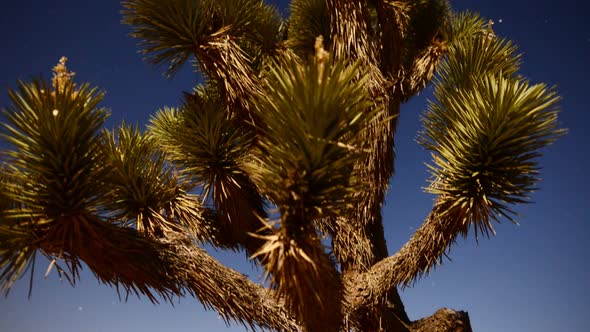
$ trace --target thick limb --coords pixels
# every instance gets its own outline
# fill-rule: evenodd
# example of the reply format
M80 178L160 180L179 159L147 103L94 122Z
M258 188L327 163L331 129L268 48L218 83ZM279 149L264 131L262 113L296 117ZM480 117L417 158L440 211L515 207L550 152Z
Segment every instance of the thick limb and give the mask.
M107 284L149 297L153 301L157 301L156 294L170 300L173 296L193 295L207 308L215 309L227 321L235 321L253 329L259 327L275 330L297 331L299 328L272 291L254 283L245 276L221 264L196 245L183 234L167 234L165 238L152 239L141 236L134 230L119 227L100 221L88 216L79 216L57 221L39 230L40 241L36 244L47 255L65 260L74 277L81 261L85 262L99 280Z

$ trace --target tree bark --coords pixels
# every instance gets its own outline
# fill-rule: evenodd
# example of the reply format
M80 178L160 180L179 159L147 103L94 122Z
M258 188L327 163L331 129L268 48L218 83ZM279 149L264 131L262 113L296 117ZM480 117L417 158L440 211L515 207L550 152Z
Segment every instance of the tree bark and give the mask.
M468 313L464 311L455 311L451 309L441 308L431 316L413 322L410 327L410 332L473 332L472 330Z
M156 294L171 301L174 296L193 295L208 309L215 309L225 321L236 321L252 329L259 327L279 331L299 331L300 329L282 302L278 301L274 292L250 281L246 276L221 264L192 242L186 235L178 233L166 234L166 238L156 239L149 238L139 235L134 229L124 228L101 221L91 215L69 216L40 227L36 232L40 239L36 246L48 255L64 260L71 274L71 280L75 281L80 267L79 260L84 261L100 281L117 288L121 287L129 293L142 294L154 302L158 302Z

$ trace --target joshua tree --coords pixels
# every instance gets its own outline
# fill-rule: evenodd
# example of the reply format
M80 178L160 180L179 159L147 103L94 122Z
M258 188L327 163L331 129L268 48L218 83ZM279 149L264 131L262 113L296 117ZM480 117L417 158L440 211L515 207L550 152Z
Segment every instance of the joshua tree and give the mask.
M470 331L468 314L443 308L430 317L411 322L396 290L427 274L446 254L453 242L473 229L476 236L494 233L492 223L505 219L515 222L514 206L527 200L537 182L539 150L563 134L557 123L557 94L542 84L533 85L518 74L520 57L515 46L494 34L491 24L472 13L454 13L445 0L293 0L289 18L284 21L275 8L259 0L132 0L124 3L123 17L150 63L164 66L170 78L189 59L204 80L177 107L161 109L152 116L145 131L126 123L111 131L101 129L109 111L99 105L104 93L86 84L76 84L63 59L54 69L53 81L20 82L10 94L12 104L4 110L2 168L0 183L0 286L6 290L34 264L36 253L48 257L53 268L74 283L83 261L101 282L155 301L190 295L225 318L253 329L319 331ZM435 93L424 114L418 140L431 154L429 192L436 196L427 219L397 254L387 253L380 210L394 170L394 137L401 105L431 82ZM206 243L228 250L243 251L267 273L268 288L215 261L199 245Z

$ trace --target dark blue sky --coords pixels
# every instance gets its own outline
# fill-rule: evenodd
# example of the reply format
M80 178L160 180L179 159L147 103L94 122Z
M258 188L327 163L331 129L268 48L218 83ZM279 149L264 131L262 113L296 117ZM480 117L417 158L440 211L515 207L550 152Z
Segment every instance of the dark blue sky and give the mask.
M534 195L535 204L519 207L521 226L504 223L496 227L498 235L477 245L472 237L459 241L450 254L452 262L447 261L429 276L401 293L411 319L429 315L442 306L469 311L475 332L510 331L587 331L587 311L590 306L590 251L589 247L590 223L586 209L589 202L590 136L585 128L590 121L590 108L587 80L590 75L590 23L586 11L576 6L577 1L496 0L492 1L451 1L456 10L472 9L495 21L495 31L514 40L525 54L522 72L534 82L545 82L556 86L563 97L561 123L571 131L566 137L544 151L541 190ZM165 105L176 106L183 90L190 90L197 78L188 68L171 81L164 80L160 72L143 63L127 27L120 24L119 1L2 1L0 19L0 106L8 105L6 87L14 87L17 79L28 79L42 74L50 78L50 69L63 54L70 58L69 67L76 72L77 82L88 81L106 90L108 94L104 102L112 111L109 127L125 118L133 122L145 123L151 113ZM73 289L53 273L46 280L37 275L32 300L27 299L28 280L22 280L6 298L0 298L0 332L51 332L98 331L104 332L209 331L244 331L240 326L226 327L214 312L206 312L194 298L181 299L174 307L167 304L155 306L145 299L130 298L120 303L115 290L101 285L88 273L83 273L81 282ZM398 250L430 211L433 197L422 192L427 174L423 164L429 157L414 141L419 125L418 119L429 94L427 90L422 96L414 98L403 108L397 137L397 170L384 212L386 235L390 251ZM215 256L231 266L247 271L249 265L241 255L213 251ZM248 271L255 279L263 271ZM286 1L272 1L284 7Z

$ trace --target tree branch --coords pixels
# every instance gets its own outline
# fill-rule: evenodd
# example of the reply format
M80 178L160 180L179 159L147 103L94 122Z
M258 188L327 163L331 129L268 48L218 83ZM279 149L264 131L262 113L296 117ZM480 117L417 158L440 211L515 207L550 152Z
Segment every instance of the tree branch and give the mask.
M194 55L205 73L210 77L218 81L220 85L220 91L224 93L229 106L238 106L238 110L248 111L248 114L238 114L239 119L249 121L251 116L249 110L251 109L252 97L260 92L260 85L253 71L249 65L249 60L238 45L231 36L222 34L211 39L208 43L195 48Z
M408 68L404 69L400 75L400 79L394 88L403 101L407 100L421 91L432 78L438 65L442 59L446 50L446 43L435 41L419 54L416 57Z
M431 316L423 318L412 323L410 327L410 332L427 332L438 331L442 332L446 331L451 332L472 332L472 330L468 313L464 311L456 311L445 308L441 308Z
M461 209L453 206L451 202L440 198L422 226L417 230L409 241L395 254L377 263L367 272L357 275L355 279L351 284L355 288L347 290L348 300L351 305L353 313L365 311L367 307L380 306L387 302L388 292L400 285L407 286L421 276L428 273L436 264L440 264L442 257L459 234L466 235L469 225L462 222Z
M140 236L133 229L122 228L100 221L93 217L81 215L54 221L47 227L39 228L37 232L41 239L37 246L47 255L64 259L75 281L80 260L85 262L100 281L118 288L122 287L128 292L146 295L152 301L156 302L155 293L170 301L173 296L183 296L189 294L195 297L207 308L216 310L226 322L234 320L254 330L258 327L280 331L296 331L300 329L284 308L282 302L276 300L274 292L252 282L245 276L221 264L196 245L182 233L168 234L166 238L158 239L150 239Z

